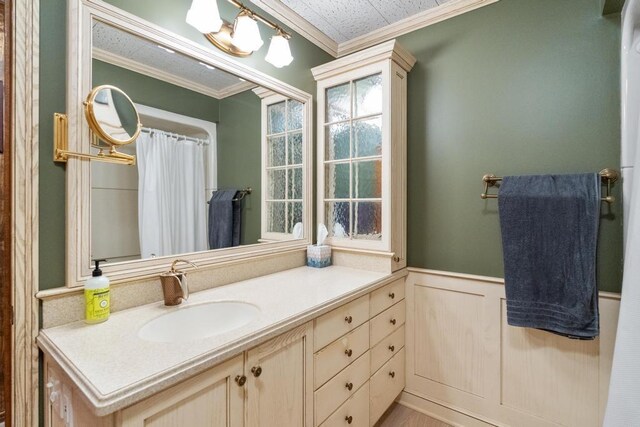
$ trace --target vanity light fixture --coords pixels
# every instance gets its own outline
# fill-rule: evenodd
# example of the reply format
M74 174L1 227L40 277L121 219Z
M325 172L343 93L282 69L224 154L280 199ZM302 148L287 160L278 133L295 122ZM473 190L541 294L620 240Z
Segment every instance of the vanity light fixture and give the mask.
M266 61L278 68L289 65L293 60L288 41L284 34L279 31L272 37L268 52L265 58Z
M203 34L219 32L223 22L220 17L217 5L216 0L193 0L191 7L188 12L186 18L186 22L194 27Z
M233 23L226 22L220 18L216 0L194 0L187 14L186 22L194 27L204 34L208 41L219 49L228 54L239 57L245 57L260 49L264 43L261 36L257 21L261 22L276 32L272 39L265 60L278 68L288 65L293 61L289 45L290 34L276 24L258 14L245 6L237 0L227 0L240 10ZM202 20L214 20L216 25L206 26ZM197 10L208 12L196 15ZM221 21L218 27L217 21Z

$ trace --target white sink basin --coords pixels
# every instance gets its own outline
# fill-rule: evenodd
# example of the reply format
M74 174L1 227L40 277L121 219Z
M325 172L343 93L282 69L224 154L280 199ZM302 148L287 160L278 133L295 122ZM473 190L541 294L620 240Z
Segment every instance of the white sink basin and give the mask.
M155 342L183 342L206 338L242 327L258 317L260 310L254 305L242 302L224 301L222 302L208 302L178 307L174 311L160 316L146 323L138 332L138 336L144 340Z

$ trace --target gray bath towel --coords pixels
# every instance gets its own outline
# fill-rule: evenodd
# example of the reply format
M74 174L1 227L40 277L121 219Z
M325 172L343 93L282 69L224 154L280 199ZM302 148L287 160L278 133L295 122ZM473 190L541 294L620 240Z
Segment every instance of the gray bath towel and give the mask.
M209 204L209 245L210 249L217 249L230 247L240 245L241 206L239 202L233 201L238 190L219 190L213 192Z
M507 318L509 325L542 329L573 338L590 339L597 337L599 332L598 299L596 280L596 247L599 221L600 199L600 178L597 174L527 176L504 176L499 192L499 211L503 248L507 305Z

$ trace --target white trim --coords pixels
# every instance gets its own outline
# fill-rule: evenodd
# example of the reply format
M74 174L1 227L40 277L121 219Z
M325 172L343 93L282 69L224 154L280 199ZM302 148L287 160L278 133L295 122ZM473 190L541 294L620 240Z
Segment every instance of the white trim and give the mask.
M39 27L40 5L39 0L13 2L13 30L12 39L13 67L12 71L13 105L11 124L13 131L12 149L12 222L11 226L12 304L14 311L14 321L12 333L11 387L12 395L11 402L12 426L37 426L39 409L38 374L39 352L35 344L39 322L39 303L34 296L38 289L39 260L38 256L39 180L38 166L39 162L38 134L39 112Z
M152 40L175 51L259 85L305 103L305 144L310 145L313 138L312 129L313 99L312 95L238 62L224 54L169 31L100 0L68 0L68 70L75 70L68 73L67 106L69 129L69 151L87 152L90 147L90 132L84 116L82 102L92 86L90 69L91 59L91 19L97 19L140 37ZM67 162L67 224L66 285L70 287L81 286L90 275L90 222L90 161L72 158ZM250 258L259 255L276 253L305 247L312 239L307 235L305 239L252 245L180 255L204 267L227 261ZM102 270L114 281L125 281L159 274L167 268L176 255L145 260L129 261L106 265ZM311 148L304 146L305 195L309 195L305 203L303 214L305 224L312 224L312 199L313 189Z
M240 82L227 87L221 90L216 90L209 87L178 76L160 69L140 63L140 62L97 48L92 48L92 58L116 66L153 78L184 88L218 99L222 99L245 91L253 88L257 85L249 82Z
M494 3L500 0L453 0L444 4L424 11L383 27L369 33L344 42L338 43L329 37L316 27L311 24L293 10L284 5L278 0L254 0L253 3L293 29L297 33L335 57L341 57L357 51L368 48L380 43L420 29Z

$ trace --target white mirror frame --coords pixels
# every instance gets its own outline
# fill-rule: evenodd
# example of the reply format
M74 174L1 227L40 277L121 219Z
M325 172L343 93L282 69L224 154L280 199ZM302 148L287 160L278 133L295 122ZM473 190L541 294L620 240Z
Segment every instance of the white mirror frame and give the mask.
M67 67L67 102L69 151L90 152L90 131L84 116L82 103L92 88L91 21L97 19L128 32L150 40L242 78L305 104L303 138L304 183L303 194L303 220L305 224L305 239L247 245L221 250L199 252L179 255L203 267L242 259L303 249L311 242L313 191L312 167L313 111L312 95L235 61L229 57L166 30L100 0L68 0ZM66 208L66 287L82 286L90 275L91 229L90 160L71 158L66 164ZM177 255L107 264L102 268L112 281L124 281L154 276L162 272Z

